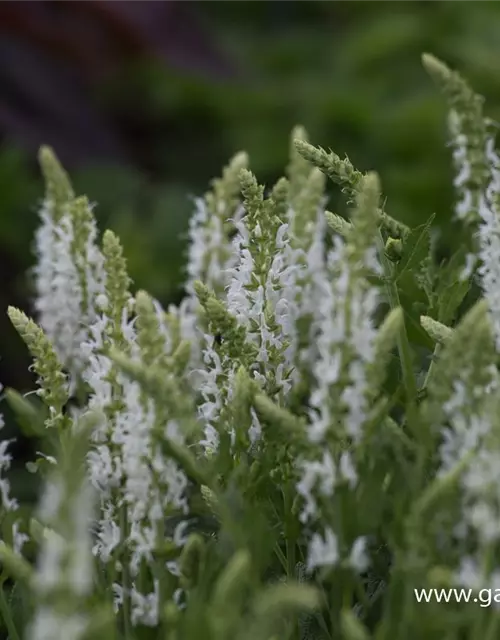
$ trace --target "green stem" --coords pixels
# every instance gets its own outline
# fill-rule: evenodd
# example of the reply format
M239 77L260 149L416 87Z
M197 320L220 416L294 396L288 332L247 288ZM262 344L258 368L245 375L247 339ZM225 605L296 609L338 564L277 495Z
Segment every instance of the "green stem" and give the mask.
M278 543L277 542L274 546L274 550L282 566L284 571L287 571L287 560L285 556Z
M128 563L128 557L123 557L122 562L123 601L122 605L123 631L125 640L129 640L133 637L131 632L130 591L131 582ZM127 538L128 534L128 522L126 510L126 506L125 505L121 507L120 514L120 526L124 542Z
M436 360L440 353L442 344L437 344L435 347L429 367L423 383L423 389L427 389L429 387L429 383L432 378L433 370Z
M286 549L287 575L288 582L291 583L295 577L296 557L296 544L292 509L293 499L292 486L290 482L284 489L284 506ZM292 636L293 640L298 640L300 637L300 629L298 619L294 624L294 628Z
M491 623L485 628L488 622L487 611L482 610L476 617L471 637L471 639L490 637L492 625L496 628L496 624ZM488 579L495 564L495 545L490 542L484 550L481 565L482 574L484 579ZM498 621L498 617L494 615L494 620Z
M418 390L415 375L413 369L410 344L408 340L405 320L404 315L397 341L397 346L400 359L403 378L407 399L407 405L408 425L418 438L417 427L417 396ZM379 236L378 240L380 256L386 280L386 288L391 309L401 307L397 285L394 279L393 266L385 254L382 237L379 231Z
M484 636L484 640L497 640L499 636L499 630L500 616L496 611L492 611L492 616L490 620L490 623L487 628Z
M284 496L285 522L286 550L288 580L293 580L295 574L296 558L296 543L293 522L290 522L294 517L292 513L293 495L291 492L291 486L285 487Z
M20 637L18 633L15 625L11 615L10 609L6 600L5 595L4 588L5 576L0 577L0 612L2 616L4 622L7 628L9 636L9 640L20 640Z

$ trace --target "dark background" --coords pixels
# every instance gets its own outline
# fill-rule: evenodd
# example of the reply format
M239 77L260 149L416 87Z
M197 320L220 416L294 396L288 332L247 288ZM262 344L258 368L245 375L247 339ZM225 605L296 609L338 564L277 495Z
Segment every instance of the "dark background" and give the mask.
M454 235L450 225L452 201L450 155L445 143L445 103L421 67L420 54L429 50L468 77L476 89L487 97L487 115L500 120L500 2L425 2L207 1L110 2L89 0L84 2L0 2L0 381L23 392L33 388L27 353L4 313L9 303L31 312L31 291L27 271L33 263L32 244L43 187L36 164L36 152L41 143L51 144L71 174L77 191L99 204L96 213L101 230L111 226L122 238L135 286L147 289L165 304L178 301L182 295L184 239L193 195L200 195L231 155L242 149L250 153L252 170L268 185L280 175L287 161L289 131L297 122L306 126L313 142L347 154L360 170L378 169L392 214L416 226L435 212L446 243L453 245ZM329 207L342 213L342 204L334 194ZM7 436L12 437L14 428L8 414ZM20 462L27 452L18 444L17 455Z

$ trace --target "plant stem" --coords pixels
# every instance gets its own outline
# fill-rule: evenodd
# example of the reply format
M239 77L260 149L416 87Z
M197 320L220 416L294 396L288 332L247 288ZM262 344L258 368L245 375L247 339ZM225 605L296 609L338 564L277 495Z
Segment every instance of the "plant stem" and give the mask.
M122 605L123 621L123 632L125 640L130 640L132 637L130 626L130 583L131 583L128 564L128 558L123 558L122 561L123 601ZM128 533L128 523L126 510L126 506L122 506L120 512L120 527L122 532L123 540L126 540Z
M288 578L289 580L293 580L295 574L296 558L295 552L296 548L293 522L289 521L293 519L292 510L293 496L291 492L291 487L287 486L284 492L285 527L286 545L287 570Z
M407 400L408 420L409 426L417 436L416 412L417 386L412 364L411 351L410 345L408 339L404 315L397 341L397 346L401 364L403 379L406 391ZM401 307L397 285L394 279L393 266L385 254L382 237L379 231L379 236L378 240L380 256L386 280L386 288L391 309Z
M0 612L2 616L4 622L7 628L9 636L9 640L21 640L13 620L11 614L8 604L5 597L4 586L5 578L3 575L0 579Z
M296 545L292 509L293 500L292 487L291 482L285 488L283 498L284 496L284 515L286 546L287 580L289 583L295 578L296 556ZM294 622L294 628L292 638L295 640L299 640L300 636L300 629L298 620Z
M441 351L441 345L437 344L435 347L429 367L423 383L423 389L427 389L429 385L429 382L432 378L433 369L434 367L436 358L438 357Z
M484 640L497 640L498 636L498 631L500 620L499 615L493 610L490 622L487 628L484 636Z

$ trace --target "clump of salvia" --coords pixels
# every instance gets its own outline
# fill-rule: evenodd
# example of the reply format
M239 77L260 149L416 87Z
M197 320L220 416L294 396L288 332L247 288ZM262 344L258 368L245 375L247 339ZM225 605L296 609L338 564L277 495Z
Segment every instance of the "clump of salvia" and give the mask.
M490 607L416 600L415 589L448 588L500 591L500 376L500 163L481 99L459 75L428 54L423 64L447 97L455 176L457 223L469 230L471 248L438 264L430 234L432 218L414 230L397 220L383 196L378 175L357 170L350 161L309 143L303 127L293 130L287 174L268 189L259 184L244 153L237 154L197 205L190 224L185 298L179 306L166 309L144 291L133 292L120 240L109 230L100 237L89 200L75 195L68 177L49 147L39 152L46 188L36 240L35 321L11 307L9 317L32 355L37 398L6 389L5 397L25 430L40 439L40 457L29 466L45 483L38 508L30 514L12 497L6 476L0 478L4 539L0 544L1 576L0 611L10 640L75 640L97 638L192 640L320 640L497 638L500 628L495 597ZM327 210L328 179L340 187L350 212L347 218ZM0 470L10 469L9 441L0 444Z

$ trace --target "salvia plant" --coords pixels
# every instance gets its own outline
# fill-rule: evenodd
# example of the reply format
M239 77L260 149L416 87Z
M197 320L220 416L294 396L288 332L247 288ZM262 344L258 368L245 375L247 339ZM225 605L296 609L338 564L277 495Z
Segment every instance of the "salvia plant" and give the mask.
M74 193L68 177L48 147L39 152L46 188L36 240L37 264L34 270L36 322L14 307L8 316L32 355L38 385L35 395L3 391L22 428L38 439L40 452L28 469L41 479L41 498L34 512L17 503L4 472L0 480L4 538L0 545L1 574L0 609L9 640L149 639L182 640L397 640L405 638L494 640L500 633L500 293L500 163L494 146L494 124L483 115L483 101L458 74L430 55L423 56L424 66L445 95L455 177L457 225L464 231L464 245L457 254L439 259L431 219L414 230L399 222L384 199L377 174L360 172L346 159L309 143L302 127L293 130L287 174L268 190L258 183L243 152L235 156L197 205L190 224L186 295L180 306L166 309L144 291L133 293L120 240L109 230L99 237L91 203ZM459 588L496 593L487 607L457 602L417 601L415 589ZM341 188L351 213L348 219L327 210L325 191L329 179ZM6 472L12 461L7 440L0 444L0 468Z

